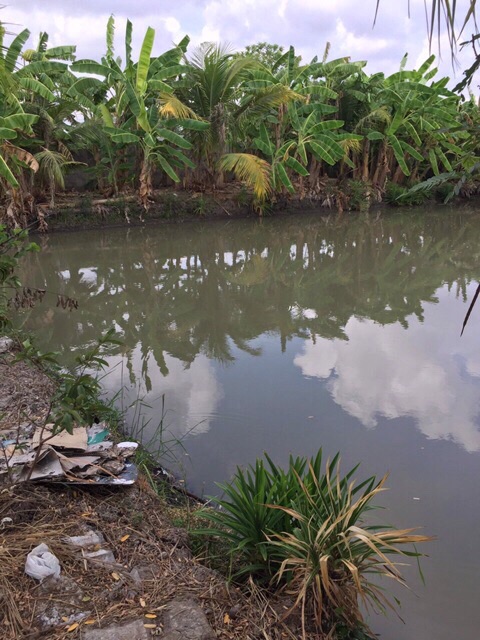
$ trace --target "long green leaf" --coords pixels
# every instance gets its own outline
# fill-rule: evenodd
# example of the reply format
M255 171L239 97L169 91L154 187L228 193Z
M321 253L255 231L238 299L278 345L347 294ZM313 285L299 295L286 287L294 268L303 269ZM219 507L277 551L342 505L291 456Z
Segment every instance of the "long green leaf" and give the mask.
M293 194L295 190L287 174L285 169L281 163L276 163L274 166L274 171L275 175L284 186Z
M394 152L395 157L404 175L408 176L410 175L410 171L404 157L404 152L400 143L398 139L393 135L389 135L388 138L390 144Z
M155 29L148 27L143 41L137 66L136 89L140 95L144 95L147 87L147 78L150 65L151 52L152 52L155 36Z
M19 187L18 182L9 168L6 163L3 157L0 154L0 176L4 178L12 187L16 188Z
M24 29L23 31L16 36L10 45L7 51L5 58L5 70L13 74L17 63L18 58L25 43L28 39L30 35L30 31L28 29Z
M125 43L126 58L125 60L127 68L132 64L132 36L133 26L131 21L127 18L125 37Z
M167 175L173 180L178 183L180 179L172 167L164 156L160 154L156 154L156 157L160 165Z
M288 157L285 163L287 166L295 171L300 175L305 177L309 175L309 173L306 168L302 165L294 158L290 156L291 157Z
M129 132L116 132L118 133L111 134L111 138L114 142L119 143L138 143L142 139L138 136Z
M12 114L12 115L0 118L0 126L24 131L28 131L32 124L36 123L38 119L38 116L31 114L22 113Z
M55 95L41 82L34 78L28 77L24 77L19 79L19 84L22 88L32 92L49 102L55 102Z
M192 149L192 144L183 138L183 137L168 129L162 128L157 128L155 131L156 135L160 136L172 143L175 144L181 148L186 149Z
M9 140L14 139L17 137L17 133L15 130L9 129L11 128L0 127L0 140Z
M85 73L89 74L98 75L106 78L110 76L114 77L116 79L121 79L121 75L117 72L111 67L92 61L84 60L75 61L71 66L72 71L81 73Z

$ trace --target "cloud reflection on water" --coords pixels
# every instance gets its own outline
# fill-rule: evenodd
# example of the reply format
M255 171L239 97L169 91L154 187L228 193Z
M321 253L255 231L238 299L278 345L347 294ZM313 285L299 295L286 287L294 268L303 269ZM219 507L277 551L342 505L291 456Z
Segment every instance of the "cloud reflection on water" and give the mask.
M328 380L328 387L334 401L369 429L377 426L380 417L391 419L409 416L414 418L418 427L427 438L452 440L470 452L480 451L480 434L478 420L480 405L479 383L472 376L480 375L480 361L477 350L471 352L467 341L461 342L457 335L453 336L443 329L448 323L443 305L430 305L424 325L413 319L408 332L398 323L381 326L368 319L350 318L345 327L347 340L317 338L315 342L305 342L303 349L293 360L305 376Z

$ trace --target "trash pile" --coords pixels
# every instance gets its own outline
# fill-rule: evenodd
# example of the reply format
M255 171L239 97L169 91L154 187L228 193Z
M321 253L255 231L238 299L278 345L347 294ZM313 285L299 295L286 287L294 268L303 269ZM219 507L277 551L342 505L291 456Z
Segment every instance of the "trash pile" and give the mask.
M54 433L52 424L37 426L25 422L14 430L0 431L0 482L22 482L31 480L54 481L82 484L131 485L137 480L138 471L135 464L128 461L139 445L134 442L126 442L114 443L106 423L102 422L89 427L78 426L73 428L72 433L65 431Z

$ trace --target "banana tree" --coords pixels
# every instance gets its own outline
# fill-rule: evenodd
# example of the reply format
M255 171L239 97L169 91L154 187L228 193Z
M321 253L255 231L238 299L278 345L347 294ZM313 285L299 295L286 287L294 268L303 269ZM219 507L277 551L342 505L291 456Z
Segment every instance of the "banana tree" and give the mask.
M110 18L107 29L107 53L100 64L86 59L75 62L72 66L73 71L101 76L104 80L88 77L81 77L71 89L72 93L83 93L87 90L92 90L98 95L104 94L104 99L97 105L103 119L104 130L121 153L133 148L139 155L139 180L138 193L144 208L148 209L153 192L152 181L153 166L158 166L175 182L181 180L174 168L193 164L183 151L192 147L182 134L187 129L201 129L209 126L197 119L196 114L176 98L171 87L166 81L182 72L183 68L180 62L188 44L187 37L178 46L155 58L151 57L155 34L154 28L148 27L144 37L138 61L134 63L131 57L132 24L127 22L125 41L126 47L126 62L124 70L120 67L121 61L115 60L113 54L113 18Z

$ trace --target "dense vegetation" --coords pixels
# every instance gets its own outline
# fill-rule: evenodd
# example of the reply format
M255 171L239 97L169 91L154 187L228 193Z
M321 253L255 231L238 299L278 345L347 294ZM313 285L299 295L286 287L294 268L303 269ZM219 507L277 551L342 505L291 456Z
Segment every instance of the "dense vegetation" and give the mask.
M296 195L341 209L366 207L385 198L398 202L417 199L440 184L442 197L451 195L454 188L467 194L476 189L478 108L473 99L465 101L447 88L448 78L437 79L434 55L417 70L406 70L406 56L396 74L366 74L364 61L352 61L347 57L329 61L329 49L306 64L293 51L261 42L236 55L219 45L207 43L190 53L187 38L160 56L152 57L155 31L148 27L137 61L132 58L132 24L127 21L124 62L114 51L114 18L110 18L106 29L106 52L101 61L75 60L75 46L48 47L48 34L41 33L36 49L24 49L30 32L26 29L5 43L6 29L1 27L0 68L0 173L3 218L10 224L23 224L37 216L42 227L46 211L54 209L56 192L64 187L66 171L74 164L88 179L87 187L108 197L135 192L146 211L154 199L154 187L180 183L183 188L201 191L220 188L234 174L253 191L254 205L261 211L265 204ZM416 185L419 190L405 196L406 189Z

